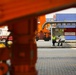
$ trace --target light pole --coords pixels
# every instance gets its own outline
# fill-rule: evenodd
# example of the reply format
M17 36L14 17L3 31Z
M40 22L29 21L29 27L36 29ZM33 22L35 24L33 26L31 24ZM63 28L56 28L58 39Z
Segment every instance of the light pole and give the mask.
M51 31L50 29L51 35L51 47L52 45L52 23L50 26Z

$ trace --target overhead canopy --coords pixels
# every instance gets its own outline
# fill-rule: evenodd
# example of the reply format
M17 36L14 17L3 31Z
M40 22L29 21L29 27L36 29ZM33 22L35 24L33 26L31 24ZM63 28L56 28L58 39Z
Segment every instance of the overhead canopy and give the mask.
M58 25L63 25L63 24L67 25L68 23L73 24L75 24L76 27L76 21L55 21L53 22L46 22L42 25L42 29L44 29L47 24L51 24L49 25L53 24Z
M28 16L32 16L30 15L34 16L37 16L48 13L63 9L74 6L76 5L76 0L0 0L0 24L1 24L7 21L18 19L22 17L22 18Z

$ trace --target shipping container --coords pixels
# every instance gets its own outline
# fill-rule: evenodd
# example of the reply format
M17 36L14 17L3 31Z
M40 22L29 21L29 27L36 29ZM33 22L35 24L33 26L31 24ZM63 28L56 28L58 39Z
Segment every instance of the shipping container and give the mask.
M56 14L56 21L76 21L76 14Z
M76 24L74 23L73 24L68 23L67 25L65 24L65 25L57 25L58 28L65 28L66 30L64 30L64 35L66 40L76 40L76 31L73 30L76 29ZM67 21L76 21L76 14L65 14L63 13L63 14L56 14L56 20L55 21L63 21L63 22L67 22ZM74 32L75 33L75 35L71 35L71 34L69 34L69 31L71 33L71 32ZM65 35L66 32L68 35ZM68 33L67 32L68 32Z

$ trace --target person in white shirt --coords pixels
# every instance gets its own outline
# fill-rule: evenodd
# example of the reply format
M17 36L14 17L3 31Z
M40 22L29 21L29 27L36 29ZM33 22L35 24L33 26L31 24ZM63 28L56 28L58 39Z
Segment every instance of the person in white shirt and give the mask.
M63 35L61 36L59 35L58 37L59 41L58 42L58 46L63 46L63 42L65 42L65 39Z

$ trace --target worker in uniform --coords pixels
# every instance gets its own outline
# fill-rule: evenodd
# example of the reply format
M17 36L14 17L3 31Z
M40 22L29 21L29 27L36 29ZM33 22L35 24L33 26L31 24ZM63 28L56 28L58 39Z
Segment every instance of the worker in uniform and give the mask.
M56 40L56 36L54 35L53 34L52 39L53 46L55 46Z

